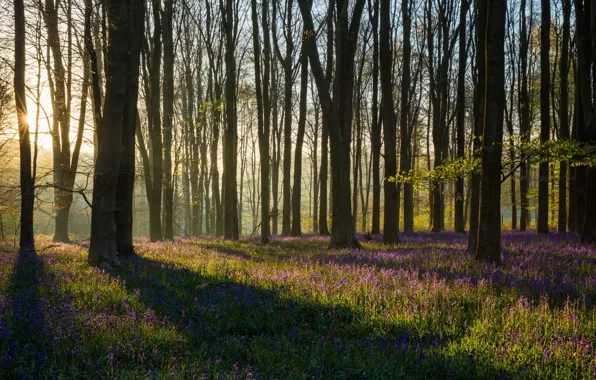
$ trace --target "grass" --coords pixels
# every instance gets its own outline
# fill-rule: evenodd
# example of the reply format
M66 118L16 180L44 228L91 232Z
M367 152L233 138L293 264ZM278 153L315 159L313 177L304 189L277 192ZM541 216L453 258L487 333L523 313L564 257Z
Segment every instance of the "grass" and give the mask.
M0 254L0 378L171 378L258 379L343 378L537 378L596 379L596 248L580 245L571 235L538 236L513 232L503 232L503 267L475 263L465 252L465 235L420 233L404 239L404 243L390 250L376 242L365 243L365 250L328 251L326 239L312 236L299 239L277 238L266 247L251 239L233 243L210 239L152 243L138 241L138 258L124 260L121 266L107 271L87 266L84 245L54 245L49 242L39 242L37 255L19 256L4 245Z

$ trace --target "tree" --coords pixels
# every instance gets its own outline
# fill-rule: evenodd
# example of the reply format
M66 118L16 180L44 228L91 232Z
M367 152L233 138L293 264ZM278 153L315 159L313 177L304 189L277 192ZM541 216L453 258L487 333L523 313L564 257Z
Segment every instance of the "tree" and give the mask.
M527 26L526 13L526 0L521 0L520 7L521 28L520 39L520 76L521 84L519 109L520 115L520 128L521 142L525 144L529 143L530 135L530 101L528 91L528 48L530 36ZM529 218L528 210L529 170L527 160L527 155L523 150L520 159L521 160L520 169L520 201L521 205L520 222L520 231L526 231Z
M134 61L130 55L132 44L132 36L131 21L134 17L135 10L143 9L142 0L109 0L107 4L107 11L111 28L108 44L106 86L103 120L103 124L98 132L99 147L95 165L93 196L91 238L88 260L90 264L97 265L102 263L117 264L118 260L116 254L116 225L115 221L116 203L116 194L123 139L123 118L126 102L126 76L128 60Z
M372 71L373 78L372 79L372 113L371 136L372 173L373 189L372 212L372 220L371 233L376 234L380 233L380 160L381 138L381 128L378 119L378 93L379 71L379 33L378 29L379 17L379 1L373 0L371 5L371 0L369 0L369 11L372 27L373 38Z
M476 52L480 57L480 61L484 63L479 66L478 91L483 109L482 167L479 216L478 239L476 253L476 259L482 261L489 261L499 264L501 260L500 253L500 227L501 163L503 132L503 117L505 104L504 73L504 60L506 0L487 0L478 2L477 32L480 36Z
M299 4L304 22L305 34L303 38L304 47L308 53L310 64L317 86L324 118L328 126L331 151L332 183L332 230L330 248L361 247L356 238L350 203L350 150L352 130L352 111L354 72L354 58L356 50L358 33L365 0L355 0L351 22L348 15L349 2L345 0L335 0L337 15L337 29L335 33L335 44L337 51L335 63L335 72L337 77L342 79L333 82L333 99L331 95L329 81L323 71L317 48L315 30L308 0L300 0Z
M224 239L233 240L238 240L239 236L238 225L237 171L237 142L238 138L237 131L236 96L236 73L235 50L237 35L237 14L234 10L234 0L226 0L226 6L223 5L223 0L219 0L222 11L222 18L226 41L226 51L225 55L226 71L225 96L226 98L226 128L224 136L223 172L223 193L224 215L224 227L223 231Z
M576 136L581 142L596 143L596 125L594 121L592 92L596 90L596 78L591 79L590 70L596 70L596 52L594 39L596 35L595 20L590 18L591 2L579 0L575 0L575 4L577 45L578 75L580 102L580 110L578 115L581 122L578 122ZM592 211L596 205L596 167L576 167L576 190L578 195L577 204L578 229L581 233L581 242L596 243L596 214ZM579 212L585 208L586 212ZM588 45L590 40L593 46Z
M173 16L176 0L165 0L163 8L162 30L163 36L163 139L163 175L164 215L163 237L167 240L172 240L174 235L173 227L174 199L172 165L172 141L174 106L174 51L173 28Z
M141 47L144 30L145 1L130 1L131 9L129 19L130 24L129 28L131 35L130 54L126 66L125 101L122 122L122 148L118 176L118 180L115 200L116 204L115 218L116 224L116 245L117 251L120 256L134 255L133 240L133 205L135 173L135 137L139 121L137 107L139 84L139 72Z
M457 140L457 159L464 159L465 153L465 103L466 99L465 88L465 78L467 54L466 49L466 16L470 0L462 0L460 8L459 31L459 54L457 88L457 114L456 118ZM455 194L455 231L461 233L465 232L464 203L464 177L457 178Z
M569 101L569 88L568 84L569 68L569 51L570 29L571 0L562 0L563 14L563 32L560 65L560 135L560 140L566 140L570 138L568 113ZM559 185L558 214L558 232L563 233L567 231L567 163L561 160L559 168Z
M542 1L541 30L540 65L541 74L540 87L540 118L541 122L540 137L541 143L546 143L550 137L550 117L549 104L550 82L550 26L550 1ZM549 207L548 200L549 170L549 162L542 160L539 165L538 206L537 232L541 234L546 234L549 232L548 219L548 211Z
M25 52L26 46L25 31L26 23L24 5L23 0L14 0L15 24L15 47L14 80L15 99L19 136L20 167L21 205L20 228L20 237L19 246L21 252L27 252L34 251L33 217L34 203L34 185L31 170L31 149L29 127L27 120L27 111L25 79L25 69L26 57Z
M261 65L257 5L256 0L252 0L252 14L254 57L255 71L255 82L257 106L259 148L261 159L261 237L261 242L266 244L269 240L269 158L270 120L269 83L270 69L270 49L268 25L268 5L267 1L263 1L262 16L263 33L265 42L264 59L265 68L263 82L261 86Z
M294 70L293 65L293 58L294 50L292 17L293 19L293 0L288 0L286 3L286 13L284 26L284 32L286 43L286 48L285 57L282 55L277 38L276 17L275 5L277 1L274 1L274 14L273 31L275 51L284 71L284 128L283 132L284 136L283 173L282 210L282 236L289 236L291 233L291 149L292 109L292 97L293 75Z
M306 121L308 80L308 57L303 51L301 60L300 99L298 128L296 141L294 165L294 179L292 197L292 224L291 235L296 237L302 235L301 226L301 194L302 172L302 151L306 125Z
M382 99L382 117L384 137L385 163L384 194L385 199L384 212L383 241L386 244L394 244L399 242L398 229L398 223L396 210L399 200L399 196L395 182L389 179L397 173L396 156L396 120L393 101L392 70L392 53L390 39L390 5L388 1L383 1L381 5L380 16L380 67Z
M44 4L39 3L46 27L48 46L52 53L53 67L50 71L50 62L46 63L53 85L51 86L53 115L51 135L52 135L53 165L55 207L55 226L54 241L61 242L69 242L69 214L73 199L73 191L83 137L84 123L79 122L79 126L74 149L71 153L70 129L72 94L72 29L72 1L68 1L66 5L66 15L68 27L66 46L67 62L67 68L64 64L63 47L59 30L59 3L52 0L45 0ZM88 84L83 80L83 94L81 102L82 117L84 118L84 110L86 99L86 91Z

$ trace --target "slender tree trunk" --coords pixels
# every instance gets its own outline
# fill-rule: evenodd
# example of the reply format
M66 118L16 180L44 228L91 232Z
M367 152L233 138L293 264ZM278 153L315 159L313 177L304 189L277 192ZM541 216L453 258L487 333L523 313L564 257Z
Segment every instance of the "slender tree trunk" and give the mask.
M292 195L292 224L291 235L296 237L302 235L301 226L301 190L302 168L302 152L306 123L308 79L308 56L304 51L301 58L301 74L300 97L300 105L298 127L296 141L294 165L294 179Z
M20 237L19 246L21 252L25 252L34 251L33 217L34 203L34 185L31 170L31 150L29 128L27 120L27 111L25 77L26 58L25 54L26 44L26 29L25 9L23 0L14 0L15 24L15 51L14 74L14 83L16 110L18 124L19 134L20 170L21 202L20 227Z
M520 50L521 70L520 77L521 81L520 102L520 131L522 144L525 145L529 142L530 126L530 104L528 92L528 43L530 37L527 30L526 9L526 0L521 0L520 6L521 20ZM520 158L521 162L520 169L520 201L521 205L520 224L520 231L525 231L527 228L527 224L529 217L528 209L529 205L528 199L529 181L529 169L527 153L522 149Z
M116 231L116 247L118 254L124 256L134 254L133 241L133 206L135 171L135 137L138 120L137 103L139 82L138 81L142 38L144 31L145 2L141 0L131 0L129 5L128 32L130 36L130 52L126 65L125 101L122 120L122 148L118 173L118 180L115 199L116 209L115 213Z
M392 52L390 40L390 3L386 1L381 3L380 18L380 66L382 97L382 117L383 123L385 163L384 188L385 201L384 212L383 241L386 244L394 244L399 242L396 208L399 201L399 196L395 182L389 180L390 177L394 177L397 173L396 156L396 120L394 112L392 80Z
M226 67L226 81L225 86L226 108L226 128L224 136L224 145L223 164L224 168L223 183L224 227L223 231L224 239L231 240L238 240L239 236L238 225L237 171L237 120L236 97L236 74L234 26L236 22L233 9L234 5L234 0L226 0L225 13L222 15L224 19L224 27L226 38L226 51L225 55Z
M410 76L411 64L410 60L411 54L411 43L410 39L411 31L411 0L402 0L402 13L404 33L403 38L403 75L402 80L401 103L400 134L401 141L400 158L400 169L401 173L407 175L411 168L411 142L410 144L412 130L408 123L410 116ZM413 233L414 218L413 191L413 185L409 182L403 183L404 189L404 233L409 234ZM399 194L399 184L398 186L398 196Z
M150 237L151 241L159 241L162 237L161 214L162 197L163 169L163 158L162 153L163 145L162 140L160 88L162 46L161 37L162 30L161 25L161 2L158 0L152 0L154 28L152 39L153 45L150 74L151 90L150 99L151 109L149 112L150 118L149 127L150 125L149 134L151 142L152 161L151 165L152 173L152 183L150 195L151 199L149 212L150 226Z
M478 30L481 34L480 43L477 47L477 54L482 55L483 65L479 65L479 89L481 100L480 104L484 106L483 123L482 158L481 197L480 202L478 236L478 242L476 253L476 260L495 262L499 264L501 260L500 253L500 200L501 190L500 174L503 133L503 117L505 102L505 91L504 87L505 79L504 70L505 64L504 53L506 0L492 0L479 3L478 12Z
M549 104L550 82L550 64L549 60L550 54L550 1L542 1L541 43L540 52L540 69L541 73L540 88L540 115L541 123L540 140L542 144L546 143L550 138L550 117ZM539 167L538 208L538 216L537 231L541 234L547 234L549 231L548 221L549 199L548 193L549 193L549 162L540 162Z
M372 211L372 220L371 233L376 234L380 233L380 195L381 191L380 166L381 132L381 127L378 118L378 93L379 71L379 35L378 31L379 13L379 1L373 1L372 30L373 28L373 54L372 59L373 71L372 86L373 90L372 97L372 112L371 139L372 171L373 190Z
M164 216L163 237L167 240L172 240L174 236L173 225L174 201L172 162L172 135L174 107L174 51L173 28L173 16L175 4L175 0L169 0L164 2L162 14L163 14L163 70L164 74L163 81L163 174L164 206Z
M560 140L566 140L570 138L568 117L569 97L568 90L569 61L570 20L571 8L571 0L563 0L563 37L561 50L560 71ZM567 163L562 160L559 165L559 182L558 186L559 190L558 205L558 232L563 233L567 231Z
M465 76L467 56L466 51L466 16L470 0L462 0L460 12L459 39L459 59L457 93L457 115L456 126L457 132L457 158L463 161L465 154ZM455 193L455 231L461 233L465 233L464 200L464 178L462 177L457 179Z

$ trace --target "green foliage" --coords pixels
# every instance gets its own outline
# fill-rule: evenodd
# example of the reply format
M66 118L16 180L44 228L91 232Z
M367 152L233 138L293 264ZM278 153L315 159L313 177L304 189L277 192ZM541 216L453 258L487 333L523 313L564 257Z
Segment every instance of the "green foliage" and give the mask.
M553 162L563 161L567 162L572 166L581 166L596 167L596 143L580 142L576 140L550 140L542 144L537 138L524 143L519 135L514 135L505 140L502 148L505 155L512 145L515 151L515 157L508 157L508 161L503 160L501 168L503 178L508 177L511 164L517 169L522 161L521 157L524 153L528 164L543 162ZM464 158L449 161L430 170L412 170L407 173L399 173L388 178L389 182L410 183L420 189L431 187L441 180L454 180L465 177L480 169L481 164L480 153L467 152Z

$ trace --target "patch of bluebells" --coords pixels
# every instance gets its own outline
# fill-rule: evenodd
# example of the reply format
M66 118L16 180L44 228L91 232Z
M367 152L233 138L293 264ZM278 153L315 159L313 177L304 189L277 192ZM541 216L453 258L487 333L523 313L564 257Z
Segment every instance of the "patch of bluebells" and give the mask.
M36 261L24 269L37 275L28 282L14 274L18 264L16 254L0 254L0 350L0 377L54 377L62 374L71 377L219 378L320 378L343 377L365 378L430 377L495 378L528 377L551 378L596 378L596 249L581 244L571 235L553 234L545 238L530 233L503 232L503 267L476 263L466 252L466 235L450 233L420 233L404 237L401 244L388 250L375 239L362 250L327 250L328 240L324 237L276 238L266 247L251 238L232 243L212 239L151 243L145 240L138 241L136 258L123 260L122 266L108 271L87 266L85 246L63 245L41 250ZM14 334L20 320L31 321L29 339Z

